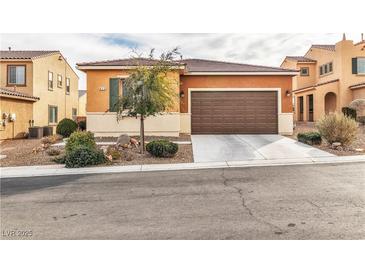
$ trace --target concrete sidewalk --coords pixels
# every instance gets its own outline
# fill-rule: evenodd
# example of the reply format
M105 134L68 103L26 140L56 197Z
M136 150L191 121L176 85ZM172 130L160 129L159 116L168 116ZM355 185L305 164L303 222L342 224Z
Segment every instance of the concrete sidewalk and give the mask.
M76 168L72 169L66 168L62 165L27 166L11 167L4 167L0 168L0 178L8 178L27 177L44 176L86 174L102 174L113 173L136 172L152 171L189 170L198 169L221 168L265 166L294 165L317 164L346 163L365 162L365 155L361 155L359 156L324 157L306 158L293 158L285 159L263 160L228 161L216 162L194 163L162 164L139 165L121 166L110 166L94 167Z

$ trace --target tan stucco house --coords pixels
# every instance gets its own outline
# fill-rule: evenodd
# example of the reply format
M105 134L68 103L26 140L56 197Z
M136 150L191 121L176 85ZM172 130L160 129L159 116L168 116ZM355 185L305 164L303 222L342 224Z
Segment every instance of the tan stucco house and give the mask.
M176 93L176 106L170 112L146 119L145 130L147 135L176 136L180 134L199 134L270 133L291 134L293 129L292 100L291 96L292 84L292 77L297 74L297 70L243 64L210 60L194 59L187 59L171 64L172 70L168 77L174 80ZM87 106L86 110L87 122L87 129L94 132L96 136L117 136L122 133L134 135L139 133L139 122L134 118L127 117L117 122L116 113L111 110L118 96L123 96L123 81L138 65L153 66L157 60L139 58L141 59L126 59L79 63L76 67L87 74Z
M10 50L6 51L0 51L0 89L1 107L0 111L1 115L0 138L3 139L23 137L27 132L30 125L39 126L56 126L59 121L64 118L75 118L78 114L79 105L78 94L78 76L59 51L17 51ZM12 116L16 119L10 119L6 116Z
M297 121L303 121L310 122L315 121L325 114L333 112L340 112L342 108L348 106L354 99L365 99L365 39L357 43L347 40L344 35L344 39L333 45L312 45L304 56L287 56L281 65L282 68L298 70L300 71L299 75L293 77L293 87L294 119Z

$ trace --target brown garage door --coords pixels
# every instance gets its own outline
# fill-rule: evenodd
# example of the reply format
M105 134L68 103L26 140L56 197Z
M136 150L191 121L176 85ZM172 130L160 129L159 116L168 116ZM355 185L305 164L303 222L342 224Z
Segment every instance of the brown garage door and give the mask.
M277 97L277 92L273 91L193 91L191 94L191 125L193 134L275 134L278 132Z

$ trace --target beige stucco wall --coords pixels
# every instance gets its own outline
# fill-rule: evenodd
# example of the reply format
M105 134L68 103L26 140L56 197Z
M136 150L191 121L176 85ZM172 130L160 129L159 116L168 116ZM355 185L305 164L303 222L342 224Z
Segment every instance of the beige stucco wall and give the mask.
M35 59L33 61L33 95L41 98L40 100L33 105L33 117L36 126L43 126L48 125L48 106L53 105L58 107L58 122L64 118L72 118L72 108L78 109L79 104L78 99L78 77L71 67L66 63L64 59L60 60L59 59L60 54L54 54L49 56ZM53 72L53 76L54 82L52 91L48 90L48 71ZM70 79L70 94L66 96L66 77ZM57 87L57 75L62 74L62 87Z
M29 101L0 97L0 109L1 121L3 120L2 113L16 113L16 120L13 122L6 121L5 126L0 125L0 139L21 138L28 132L29 122L32 118L32 106L33 102Z
M353 92L347 87L365 81L365 74L360 75L358 74L352 74L352 58L357 57L365 57L365 43L354 44L352 40L343 40L335 44L335 51L331 51L313 48L307 52L306 57L317 60L317 70L318 83L320 83L336 79L340 79L338 99L338 105L341 107L347 106L353 99ZM319 66L332 61L333 63L333 73L327 74L319 77Z
M33 91L33 65L31 61L27 60L25 61L0 61L0 87L6 88L12 90L14 90L14 85L7 85L7 69L8 65L25 65L26 67L26 85L24 86L16 86L16 91L24 93L30 95L32 95Z
M325 114L325 96L328 92L332 92L336 94L336 110L337 112L341 111L341 107L338 100L339 90L339 82L336 82L325 85L319 86L314 89L302 92L297 92L294 94L295 98L295 102L296 106L295 105L294 119L295 121L299 120L299 97L303 96L304 109L303 116L303 120L306 121L308 120L308 96L313 94L313 118L315 122Z
M78 101L78 116L86 116L86 106L87 98L87 94L86 92L81 96L79 96Z
M309 67L315 73L310 73L310 78L307 79L303 76L297 76L293 78L293 90L307 87L337 79L339 79L339 82L318 86L314 89L294 94L296 105L294 117L296 121L299 115L298 110L298 96L304 96L304 121L308 120L307 113L307 95L314 94L314 120L318 120L321 116L325 114L324 110L324 96L329 92L334 92L336 95L336 111L341 111L342 107L348 106L352 100L360 98L365 99L365 93L357 90L350 90L349 86L357 84L365 81L365 74L352 74L352 58L359 57L365 57L365 42L355 44L350 40L342 40L335 44L335 51L315 48L311 47L305 55L305 57L313 59L317 61L317 63ZM329 62L333 62L333 72L320 76L319 71L320 66ZM291 68L299 68L305 64L288 60L283 62L282 67Z
M365 86L364 88L356 89L352 91L353 93L353 98L352 98L353 100L360 99L365 99Z
M93 112L91 113L87 113L87 130L93 132L97 136L112 136L116 137L122 134L135 135L139 135L140 129L140 123L138 119L131 117L123 117L118 123L116 113ZM180 113L172 112L166 114L148 117L145 120L145 134L148 136L179 136L180 130Z

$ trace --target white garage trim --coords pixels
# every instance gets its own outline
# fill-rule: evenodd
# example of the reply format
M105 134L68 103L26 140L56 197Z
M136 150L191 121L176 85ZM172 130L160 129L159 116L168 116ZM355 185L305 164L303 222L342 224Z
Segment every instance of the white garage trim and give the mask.
M278 113L278 133L284 135L291 135L293 132L293 113L282 113L282 107L281 88L188 88L188 111L187 115L189 115L189 124L185 117L180 121L184 124L187 132L191 133L191 92L196 91L202 91L200 92L209 91L277 91L277 97L278 103L277 101ZM186 129L189 128L189 130Z

